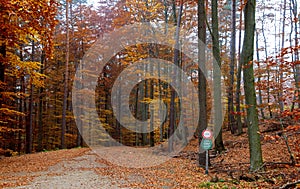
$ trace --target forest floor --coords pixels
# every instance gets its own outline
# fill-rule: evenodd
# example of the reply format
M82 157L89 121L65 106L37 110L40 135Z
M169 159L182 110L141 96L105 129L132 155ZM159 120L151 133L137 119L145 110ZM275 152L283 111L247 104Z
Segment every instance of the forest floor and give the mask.
M102 159L96 154L88 148L81 148L55 151L24 155L16 157L7 157L0 159L0 188L72 188L104 188L102 189L119 188L219 188L225 189L228 188L278 188L286 186L285 188L300 188L296 183L300 178L300 154L299 150L300 138L299 131L295 131L287 133L290 145L298 164L293 166L289 164L290 160L289 154L283 138L277 135L281 133L277 131L270 132L262 132L262 145L264 164L264 170L259 170L254 173L249 174L249 153L247 135L246 133L239 136L232 135L228 132L224 132L224 143L226 148L226 152L211 158L211 165L208 176L204 174L204 169L197 167L197 155L198 143L196 139L191 141L189 145L176 157L158 166L149 168L126 168L114 165ZM286 185L294 182L296 184Z

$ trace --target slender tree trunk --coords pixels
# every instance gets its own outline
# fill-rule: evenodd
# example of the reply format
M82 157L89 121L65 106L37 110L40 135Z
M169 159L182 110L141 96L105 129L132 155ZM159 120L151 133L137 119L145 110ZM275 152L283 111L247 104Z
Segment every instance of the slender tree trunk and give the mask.
M138 96L139 102L138 111L139 119L142 119L140 120L145 121L147 118L147 110L145 104L145 103L140 102L143 101L145 97L145 87L146 83L145 81L141 81L143 82L139 83L138 90L139 95ZM146 145L147 135L146 130L147 129L142 127L141 130L141 145Z
M1 44L0 49L0 80L1 84L4 84L5 80L5 68L4 59L6 56L6 46L3 42L3 44ZM2 96L1 92L2 93L4 89L3 90L2 86L0 86L0 109L2 106L3 100Z
M218 19L218 1L216 0L212 0L212 31L213 37L212 35L213 41L213 54L215 61L213 64L213 68L214 94L214 126L218 128L220 128L220 132L218 134L216 139L215 140L215 150L219 153L220 153L225 150L222 137L222 126L223 118L222 114L221 89L221 59L220 54L219 35L219 31L218 26L219 28Z
M26 121L25 116L20 116L19 121L19 127L20 131L18 133L18 155L20 155L22 150L23 140L23 132L20 130L25 130L26 126L25 127ZM25 82L24 75L21 75L20 80L20 92L24 94L25 94ZM25 113L25 98L20 98L19 108L19 112L26 114ZM23 56L24 51L23 49L23 45L21 45L20 48L21 48L20 53L20 61L24 61Z
M177 17L176 14L177 16L176 11L176 1L174 0L172 0L172 11L174 24L177 24Z
M170 111L170 118L169 133L168 148L169 152L172 152L173 150L173 143L172 136L175 130L176 118L176 111L175 104L176 92L173 88L171 92ZM180 32L181 20L183 9L183 1L181 0L180 2L180 6L178 14L177 22L176 27L175 39L174 58L174 64L177 66L179 66L180 53L179 46L179 38ZM178 80L178 77L177 79L179 73L175 73L173 78L171 79L176 80Z
M200 146L202 138L201 133L206 129L208 125L207 118L207 98L206 89L207 87L205 74L206 72L206 65L205 67L206 57L205 47L206 41L206 21L205 4L205 0L198 0L198 12L197 10L198 18L198 39L199 37L198 46L198 61L199 66L198 73L198 81L199 111L200 117L198 125L199 129L198 133L199 145L199 166L204 167L206 164L205 157L206 159L206 153L204 152L200 153L201 151Z
M270 71L267 66L267 87L268 85L267 90L267 97L268 109L270 118L274 117L273 116L272 110L270 104L271 101L270 96ZM265 56L266 60L268 58L267 41L264 30L265 25L264 23L264 19L266 15L265 14L265 8L263 12L262 27L262 32L264 40L264 44Z
M122 87L120 86L118 89L118 100L117 98L119 106L118 107L118 119L116 121L117 131L119 139L119 143L122 144L123 140L122 142L122 124L121 126L122 119L121 121L122 117L121 113L122 109L122 100L121 102L122 98L121 95L122 91ZM121 80L123 79L121 78L120 78Z
M235 61L236 41L236 1L234 0L232 0L232 9L231 33L231 38L230 47L231 45L230 52L230 78L228 94L228 125L231 132L233 134L237 132L237 130L234 117L234 106L233 102L234 96L233 98L234 88L234 77Z
M155 111L154 107L149 107L150 109L150 134L149 138L150 146L153 147L154 147L155 143L154 122L154 117L155 119L154 111ZM150 87L150 99L154 100L154 84L153 80L151 80L149 81ZM154 54L153 49L154 51L154 46L153 44L149 44L149 53L150 57L155 57ZM150 64L150 71L152 75L154 71L153 69L154 69L152 64Z
M75 122L80 123L76 125L77 127L77 146L80 147L78 146L83 146L83 144L84 146L82 137L83 133L83 122L81 118L81 114L82 116L83 114L83 109L84 108L80 107L79 114L80 116L75 118L76 119L78 120ZM108 102L107 99L106 90L104 90L105 96L105 110L109 109L107 107ZM80 80L78 84L76 85L80 85L80 88L82 88L82 84L81 82L83 78L82 75L82 73L80 73L80 77L79 75ZM82 62L80 61L78 66L80 67L80 70L82 70ZM82 99L79 100L82 102ZM107 118L106 119L107 121Z
M242 70L241 53L241 45L242 37L241 39L242 29L242 20L243 10L240 10L239 27L239 41L238 54L237 79L236 96L236 103L237 121L237 128L238 132L237 133L238 135L242 134L243 130L242 124L241 107L241 102L240 98L241 94L241 74Z
M32 153L32 146L33 138L32 134L33 128L33 88L32 79L30 82L30 91L29 108L29 112L27 121L26 126L26 153Z
M62 149L66 148L65 140L66 128L66 114L67 106L68 88L68 77L69 69L68 71L69 63L69 50L70 50L69 46L70 42L69 35L69 0L66 0L66 57L65 68L64 87L63 107L62 116L62 121L61 140L61 147Z
M147 125L144 129L143 135L142 139L143 137L143 144L144 146L149 144L148 134L147 131L147 127L148 127ZM144 94L143 98L144 98L143 100L148 98L149 97L148 90L148 80L144 80L146 81L143 81L144 85ZM143 115L144 116L143 119L144 121L148 120L148 115L149 117L148 111L149 107L147 103L143 103L144 110ZM148 65L145 65L145 73L149 72L148 71Z
M262 95L261 84L261 79L260 74L259 72L258 78L258 82L259 84L258 89L259 97L258 95L259 100L259 104L262 105L263 103ZM258 32L256 29L256 49L257 61L260 62L259 49L259 45ZM261 106L260 110L262 118L263 119L265 119L264 110ZM258 69L260 72L260 64L258 64Z
M154 132L154 117L155 119L154 110L155 112L154 107L151 107L150 110L150 116L151 116L150 120L151 118L150 123L150 146L153 147L154 147L155 143ZM150 83L150 98L153 99L154 99L154 95L153 80L151 80Z
M6 68L4 60L6 56L6 47L5 42L3 42L0 47L0 107L1 109L4 103L4 99L2 95L2 92L4 92L5 76L5 70ZM3 37L5 36L1 36L1 40L2 42L2 37ZM0 144L1 145L0 148L2 148L4 147ZM2 121L1 119L0 121Z
M300 27L300 22L299 20L300 16L299 14L297 18L297 1L293 0L291 0L291 8L293 16L294 31L295 39L295 47L294 57L294 61L298 61L299 59L299 51L297 47L299 46L298 37L298 28L297 24L299 23L299 29ZM295 95L295 101L298 101L298 107L300 108L300 72L300 64L298 64L294 66L295 74L294 78L295 78L296 87L296 91L297 91L295 94L298 94L298 97Z
M137 121L139 114L138 116L139 108L139 102L138 104L139 100L139 91L140 87L138 86L135 93L135 117ZM140 146L140 142L139 137L140 136L138 132L137 125L137 123L135 123L136 133L135 132L136 140L135 145L138 146Z
M283 79L283 71L280 70L280 65L278 69L279 75L279 85L280 83L279 90L280 88L279 92L278 97L279 95L279 102L280 112L283 112L284 110L283 94L282 93L283 87L282 83ZM286 0L284 0L283 5L283 13L282 30L281 47L282 50L284 48L285 38L285 29L286 25L285 27L286 13ZM280 64L282 64L281 60L279 63Z
M43 95L44 90L43 87L40 87L39 92L39 103L38 126L38 151L42 151L43 149L43 117L43 103L44 103L43 99L44 93ZM44 75L45 53L43 50L41 57L41 69L40 73Z
M165 24L165 29L164 33L167 34L168 32L168 9L167 0L164 0L164 8ZM162 98L163 91L162 90L166 88L164 84L163 85L161 80L157 81L159 82L158 84L159 90L158 88L159 92L159 99L163 99ZM160 142L163 142L164 136L164 124L166 121L165 119L163 123L161 123L160 128ZM161 74L161 70L160 61L158 64L158 76L160 79ZM159 110L159 112L162 108L162 107L160 103ZM175 12L176 14L176 11Z
M245 7L245 23L245 32L242 52L241 59L243 64L244 74L244 83L245 95L247 110L247 118L248 134L250 149L250 170L254 171L261 167L263 163L262 158L261 144L258 123L258 115L256 107L256 94L254 82L253 58L254 46L255 19L255 12L256 0L248 0Z
M33 134L33 100L33 89L34 91L33 82L33 78L30 78L30 93L29 106L28 123L25 125L27 126L26 131L26 153L32 153L33 138L32 134ZM35 44L33 40L32 43L31 61L34 61L35 51Z

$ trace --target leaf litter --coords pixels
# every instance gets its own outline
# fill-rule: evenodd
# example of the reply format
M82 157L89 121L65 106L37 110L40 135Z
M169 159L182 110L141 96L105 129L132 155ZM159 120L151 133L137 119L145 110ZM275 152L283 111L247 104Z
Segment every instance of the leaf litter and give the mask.
M289 164L290 159L283 139L279 137L275 138L264 137L264 135L276 135L275 131L272 133L262 134L262 147L264 162L263 169L257 171L253 173L249 173L249 151L247 137L245 133L239 136L233 136L228 132L224 132L224 142L226 151L221 154L216 155L210 150L211 161L211 165L208 176L204 174L204 169L197 166L197 157L198 143L197 139L193 139L185 149L179 155L160 165L146 168L129 168L118 166L107 161L98 156L89 148L72 149L23 155L18 157L11 157L0 159L0 188L163 188L167 189L172 188L278 188L284 184L294 182L300 179L299 153L299 134L295 132L289 134L289 142L296 158L298 164L294 165ZM116 147L113 154L124 154L121 148ZM126 158L130 158L130 153L126 153Z

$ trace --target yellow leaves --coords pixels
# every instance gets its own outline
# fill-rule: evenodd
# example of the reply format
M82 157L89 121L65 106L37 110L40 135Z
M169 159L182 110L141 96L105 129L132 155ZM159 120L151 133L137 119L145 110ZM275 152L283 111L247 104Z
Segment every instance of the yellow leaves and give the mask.
M147 2L134 0L127 0L123 6L125 6L126 7L128 11L120 13L118 11L118 16L113 22L119 25L123 24L123 26L125 22L137 22L154 21L163 20L164 18L163 9L164 11L164 6L162 2L158 1L151 1ZM128 19L124 20L125 16Z
M113 114L112 110L104 110L101 112L105 114L108 115L109 115Z
M151 103L153 99L149 98L144 98L144 99L139 101L139 102L147 104L150 104Z
M0 18L1 28L6 32L2 32L3 38L9 42L7 45L8 48L15 48L19 49L19 44L27 44L31 40L38 40L43 44L46 40L48 44L43 47L47 49L46 54L48 57L51 53L51 51L52 39L53 34L55 25L57 24L55 19L57 7L55 1L43 0L38 1L32 0L16 0L12 1L7 1L5 2L1 1L0 6L2 9Z
M26 74L27 74L31 77L31 81L35 86L39 87L43 87L44 85L44 78L46 78L46 75L42 74L39 73L40 67L41 67L41 63L40 62L26 61L21 61L19 57L16 55L10 52L7 52L6 63L7 64L9 65L11 69L9 70L8 71L7 75L14 77L18 77L16 78L22 77Z
M0 133L4 133L15 132L21 131L21 129L17 129L5 127L0 127Z
M3 114L10 115L21 116L25 116L25 114L21 112L17 111L7 108L0 108L0 113Z

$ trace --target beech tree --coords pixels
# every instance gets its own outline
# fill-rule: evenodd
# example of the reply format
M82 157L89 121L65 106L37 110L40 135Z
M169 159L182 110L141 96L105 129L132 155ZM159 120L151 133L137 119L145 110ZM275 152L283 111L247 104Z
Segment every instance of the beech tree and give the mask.
M221 128L215 141L215 147L216 151L220 153L225 150L222 137L222 124L223 120L222 111L222 103L221 99L222 94L221 81L221 63L220 50L219 41L219 37L218 10L218 1L216 0L212 0L212 29L213 51L213 55L215 60L213 64L213 71L214 93L214 121L215 127L217 127Z
M208 124L207 115L207 87L205 74L206 70L205 61L206 63L206 46L205 48L206 40L206 19L205 4L205 0L198 0L198 41L198 62L199 66L198 71L198 79L199 111L200 114L199 119L199 128L198 132L199 146L199 166L205 166L206 162L205 161L205 151L201 153L200 152L200 146L202 138L201 134L203 130L207 128Z
M246 103L247 115L248 136L250 149L250 170L253 171L260 169L263 163L260 137L258 123L258 116L256 100L256 93L254 81L253 59L254 47L255 22L255 14L256 0L248 0L245 7L245 31L242 51L241 56L241 60L243 65L244 81L244 86Z

